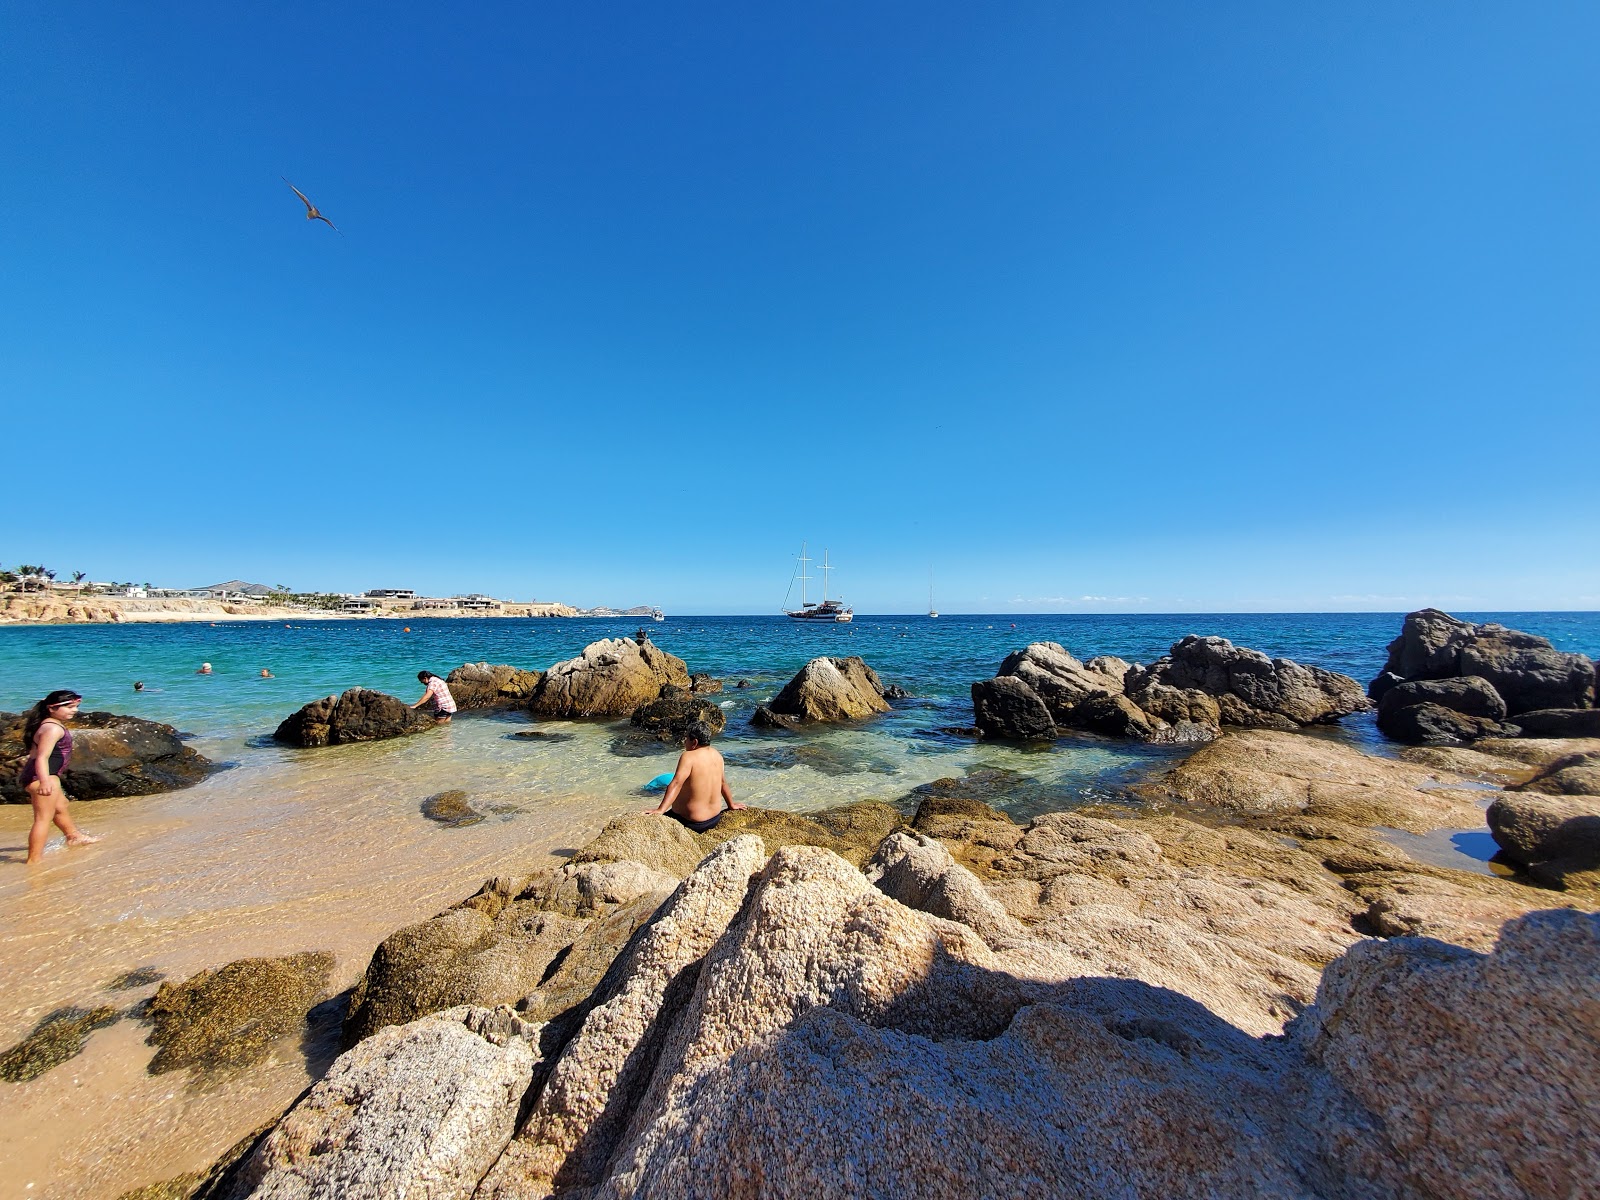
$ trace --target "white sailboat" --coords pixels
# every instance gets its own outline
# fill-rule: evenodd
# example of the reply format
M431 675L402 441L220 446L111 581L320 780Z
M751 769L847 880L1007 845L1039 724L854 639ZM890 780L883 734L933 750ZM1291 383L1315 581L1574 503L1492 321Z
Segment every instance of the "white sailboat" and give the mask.
M791 581L790 592L796 579L801 583L802 601L799 610L784 609L786 615L795 620L847 623L853 620L853 610L838 600L829 599L827 573L834 569L828 562L828 550L824 551L824 560L821 569L823 573L823 598L820 603L806 601L806 583L812 578L804 572L806 565L813 560L806 556L806 543L802 542L802 552L797 560L797 572ZM789 602L786 594L785 605Z
M937 618L939 614L934 605L933 592L933 580L932 569L930 566L929 577L929 610L928 615L930 619Z

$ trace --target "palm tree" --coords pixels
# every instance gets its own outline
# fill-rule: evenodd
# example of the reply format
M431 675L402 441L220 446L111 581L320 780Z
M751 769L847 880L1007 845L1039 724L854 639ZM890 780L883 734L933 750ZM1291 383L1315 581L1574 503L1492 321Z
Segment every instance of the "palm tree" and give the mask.
M76 593L81 596L82 581L86 578L86 572L81 570L77 570L72 573L72 582L74 583Z

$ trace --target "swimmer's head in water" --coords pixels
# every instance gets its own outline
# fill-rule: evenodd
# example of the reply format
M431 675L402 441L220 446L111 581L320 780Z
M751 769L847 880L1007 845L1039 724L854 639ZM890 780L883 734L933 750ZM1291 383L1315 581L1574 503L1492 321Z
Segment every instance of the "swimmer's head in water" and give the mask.
M203 662L197 673L207 674L212 673L212 665L208 662Z
M694 741L699 746L707 746L711 745L712 735L709 728L704 722L694 721L686 729L684 735L684 741Z
M136 681L133 686L135 691L141 691L144 689L144 685L142 681Z

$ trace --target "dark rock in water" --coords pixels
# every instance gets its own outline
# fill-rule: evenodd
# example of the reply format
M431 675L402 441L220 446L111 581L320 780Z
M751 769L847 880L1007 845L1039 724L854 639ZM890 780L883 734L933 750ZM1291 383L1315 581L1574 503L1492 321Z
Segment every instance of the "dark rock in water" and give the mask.
M421 812L423 816L449 828L468 826L483 822L487 818L471 806L468 794L464 790L454 789L431 796L421 803Z
M1022 679L1011 676L999 676L989 680L974 682L971 686L976 725L985 737L1021 741L1055 739L1056 729L1050 711L1035 691Z
M81 713L73 720L74 750L62 777L66 793L75 800L145 795L194 785L216 769L216 765L184 744L181 736L173 726L106 712ZM30 803L25 791L16 781L27 754L22 742L23 716L0 712L0 802Z
M506 736L512 738L527 741L536 741L550 743L557 743L571 741L574 735L568 733L531 729L517 731Z
M1425 703L1436 704L1467 716L1498 722L1506 717L1506 704L1489 682L1481 677L1468 676L1447 679L1411 681L1396 685L1386 690L1380 703L1377 720L1380 729L1387 734L1394 714L1403 708Z
M352 688L337 696L329 696L306 705L280 724L274 734L276 741L299 747L314 747L380 740L417 733L436 727L431 713L413 709L395 697L366 688Z
M614 735L609 742L607 751L614 756L626 758L661 758L672 754L672 744L656 734L629 728Z
M114 1007L104 1006L91 1009L69 1007L56 1010L46 1015L27 1036L0 1055L0 1078L11 1083L24 1083L37 1078L53 1068L81 1053L91 1033L116 1022L122 1016Z
M768 706L764 705L758 707L752 715L750 724L757 727L782 729L792 732L799 731L800 725L798 719L774 711Z
M1600 886L1600 796L1564 796L1507 793L1496 798L1486 813L1490 833L1507 858L1528 869L1537 879L1553 886Z
M1557 651L1547 639L1492 624L1479 625L1456 618L1437 609L1424 609L1406 615L1400 635L1388 645L1388 659L1383 670L1368 687L1369 694L1378 699L1400 682L1478 676L1488 681L1503 699L1511 716L1534 710L1590 708L1596 700L1596 665L1583 655Z
M555 664L545 675L530 700L529 710L544 717L602 717L627 715L642 704L657 699L666 685L688 688L691 680L685 663L647 640L605 639L589 644L578 657Z
M884 699L889 700L905 699L910 698L910 693L901 686L893 684L888 684L884 686L882 694Z
M1485 718L1470 716L1434 703L1423 703L1394 708L1380 716L1380 726L1386 735L1396 740L1414 744L1454 744L1467 743L1485 737L1507 735L1507 727Z
M280 958L240 959L219 969L203 971L180 984L163 983L149 1007L147 1018L153 1026L147 1042L160 1048L148 1068L151 1075L185 1067L211 1068L249 1066L266 1057L274 1040L299 1032L307 1014L324 996L335 958L328 952L303 952Z
M1140 694L1155 683L1181 690L1196 689L1216 699L1222 723L1246 727L1292 730L1308 724L1329 723L1372 707L1359 684L1348 676L1281 658L1273 659L1258 651L1234 645L1223 637L1190 635L1173 644L1170 653L1149 666L1132 666L1124 679L1124 692L1137 703Z
M1517 714L1516 722L1525 737L1557 738L1600 738L1600 709L1541 709Z
M749 681L745 679L740 679L735 683L734 687L741 689L748 688L750 685Z
M114 978L107 986L108 990L125 991L138 989L156 984L165 979L165 973L153 966L144 966L126 972Z
M543 678L543 672L526 670L509 665L480 662L464 664L452 670L446 678L446 683L460 710L519 708L525 706Z
M941 808L961 804L980 803L989 808L1000 802L1036 792L1039 787L1038 780L1008 768L974 767L961 776L944 777L912 788L905 798L920 805L930 800L939 800Z
M707 695L720 693L724 686L722 681L705 674L695 674L690 676L690 691L697 695Z
M974 724L973 726L947 726L937 727L933 732L951 737L967 739L978 739L981 735L981 730Z
M773 713L790 717L803 722L831 722L863 719L891 710L883 697L883 684L874 671L858 655L844 658L817 657L811 660L784 686L767 707Z
M889 761L863 752L857 747L835 746L825 741L814 740L798 741L786 739L780 744L743 747L725 752L725 761L731 765L761 770L786 770L800 765L830 776L842 776L869 773L892 774L895 768Z
M701 723L713 734L722 732L726 725L726 715L720 707L710 702L685 695L666 696L639 706L631 714L631 724L636 728L655 735L659 740L675 742L682 740L690 724Z

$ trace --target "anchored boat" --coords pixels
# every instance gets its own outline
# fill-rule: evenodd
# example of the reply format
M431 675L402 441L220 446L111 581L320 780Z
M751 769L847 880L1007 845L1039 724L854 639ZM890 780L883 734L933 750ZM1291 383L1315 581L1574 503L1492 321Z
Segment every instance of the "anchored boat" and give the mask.
M795 574L791 580L789 595L793 592L794 582L799 581L801 588L801 607L795 610L786 609L789 597L786 593L784 613L794 620L845 623L853 621L853 610L838 600L828 598L828 572L834 569L828 562L828 552L825 548L823 563L820 568L823 574L823 599L819 602L806 601L806 584L811 578L806 572L806 565L812 561L806 554L806 543L803 542Z

